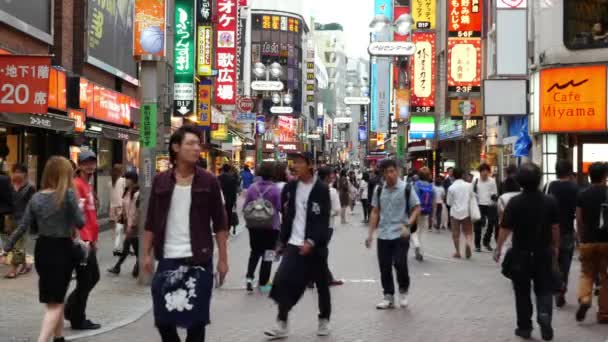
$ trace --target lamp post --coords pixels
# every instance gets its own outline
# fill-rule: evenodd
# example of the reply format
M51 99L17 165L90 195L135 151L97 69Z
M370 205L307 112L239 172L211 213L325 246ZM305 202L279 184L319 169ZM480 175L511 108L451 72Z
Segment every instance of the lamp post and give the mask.
M373 40L370 44L368 50L371 56L380 57L407 58L415 53L415 46L411 41L411 32L415 23L411 15L403 14L396 19L394 23L384 15L379 14L375 16L369 26L371 30L379 36L377 40ZM398 122L397 145L397 157L399 165L403 167L405 163L405 143L406 127L403 118L399 118L402 119ZM392 30L396 34L402 36L408 35L407 42L398 42L392 41L390 34L385 34ZM372 83L372 93L377 85ZM409 79L407 85L409 88Z

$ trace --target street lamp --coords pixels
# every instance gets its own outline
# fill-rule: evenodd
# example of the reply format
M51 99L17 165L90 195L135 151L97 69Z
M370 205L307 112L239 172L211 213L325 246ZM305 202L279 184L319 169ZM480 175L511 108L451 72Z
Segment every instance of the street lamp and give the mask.
M373 30L375 32L380 32L384 30L387 27L391 25L391 23L390 19L386 16L382 14L376 14L369 26L369 28Z
M370 24L369 23L369 28L374 32L378 33L382 32L387 28L394 30L397 34L402 36L410 34L414 24L414 20L410 14L402 14L393 24L388 17L382 14L377 14L374 18Z

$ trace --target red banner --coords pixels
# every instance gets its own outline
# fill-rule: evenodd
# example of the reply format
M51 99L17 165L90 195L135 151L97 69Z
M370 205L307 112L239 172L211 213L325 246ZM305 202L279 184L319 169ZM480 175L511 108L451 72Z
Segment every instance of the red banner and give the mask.
M94 85L94 90L93 113L87 113L87 116L98 120L126 126L130 125L130 97L127 96L100 86Z
M51 68L49 76L49 90L48 105L49 107L58 109L63 111L67 111L66 94L66 72L52 68Z
M481 88L481 42L480 38L463 39L451 38L448 41L448 72L447 79L449 92L463 93L480 92Z
M482 25L482 0L448 0L448 33L449 37L467 38L476 37L481 37Z
M49 79L51 69L50 64L50 57L42 56L28 56L0 55L0 112L17 113L37 113L46 114L48 111Z
M412 113L419 112L435 112L435 94L436 90L435 81L436 76L435 39L435 32L415 32L412 36L412 40L416 46L416 51L412 60L411 67L411 99L410 101Z
M215 103L219 105L235 105L237 96L237 73L236 69L237 61L237 48L236 44L237 36L237 28L238 6L236 2L232 0L217 0L217 21L216 25L217 31L216 54L216 62L218 71L218 75L215 84Z
M84 132L86 128L86 116L84 110L69 109L68 114L69 117L75 120L75 132Z

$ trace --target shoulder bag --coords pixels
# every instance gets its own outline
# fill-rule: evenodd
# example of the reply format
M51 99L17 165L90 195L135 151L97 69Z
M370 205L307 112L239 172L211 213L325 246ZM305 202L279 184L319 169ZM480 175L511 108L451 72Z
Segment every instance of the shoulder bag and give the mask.
M473 191L470 192L469 201L469 216L472 222L477 222L481 220L481 214L476 197Z

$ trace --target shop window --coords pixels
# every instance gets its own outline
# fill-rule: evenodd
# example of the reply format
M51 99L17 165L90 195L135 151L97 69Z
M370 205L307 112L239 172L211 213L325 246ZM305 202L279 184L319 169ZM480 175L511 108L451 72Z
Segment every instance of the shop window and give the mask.
M551 181L556 179L555 166L557 162L558 158L558 136L555 134L548 134L543 136L543 141L542 152L543 156L542 163L543 179L543 183L546 184Z
M608 48L608 0L564 0L564 43L568 49L573 49Z

